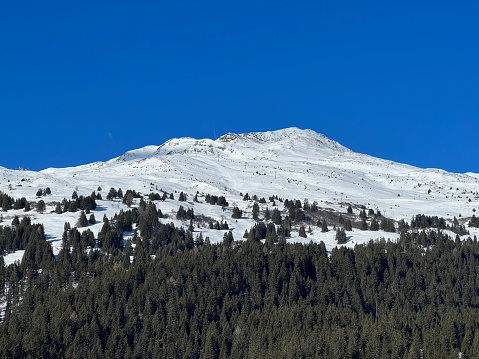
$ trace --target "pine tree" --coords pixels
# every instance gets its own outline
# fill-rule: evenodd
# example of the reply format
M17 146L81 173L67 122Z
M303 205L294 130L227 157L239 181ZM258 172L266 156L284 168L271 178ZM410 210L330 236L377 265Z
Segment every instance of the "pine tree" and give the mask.
M37 203L36 208L37 212L42 213L45 211L46 207L46 205L44 201L43 200L39 200Z
M258 220L259 208L259 206L257 202L256 201L253 205L252 214L252 216L254 220Z
M131 207L131 206L133 203L134 195L131 191L127 191L124 197L123 198L123 204L125 204L128 206L126 207Z
M362 218L361 224L360 225L360 229L363 230L368 230L368 225L365 218Z
M299 230L299 234L298 234L300 237L307 238L307 236L304 226L300 226Z
M106 197L107 200L111 200L117 196L117 194L116 190L112 187L111 187Z
M231 231L227 231L229 232L225 232L223 238L223 243L227 245L231 245L232 244L234 240L233 235Z
M350 219L348 219L345 221L344 228L347 231L352 231L352 223Z
M329 231L326 220L324 218L323 221L321 223L321 232L323 232L324 233Z
M237 219L241 218L242 216L242 212L236 205L233 209L232 218Z
M338 228L336 232L336 236L335 238L337 243L340 244L345 244L347 239L345 230L342 228Z
M73 200L68 202L68 207L67 207L69 212L76 212L77 210L77 202Z
M7 211L11 208L10 200L9 199L8 195L4 194L6 195L3 195L2 206L2 210L6 212Z
M264 214L264 218L267 222L268 221L271 219L271 214L269 209L268 206L265 210Z
M378 231L379 229L379 224L377 220L376 219L372 219L370 226L370 230L373 231Z
M187 200L187 196L182 192L180 192L179 196L178 201L185 201Z
M77 226L81 228L81 227L85 227L88 226L88 221L86 215L84 211L81 211L80 217L78 221Z
M282 217L280 211L276 208L274 208L272 212L271 219L274 224L278 225L282 224Z
M199 236L198 234L197 236L194 243L196 247L202 246L204 245L204 241L202 233L200 232Z

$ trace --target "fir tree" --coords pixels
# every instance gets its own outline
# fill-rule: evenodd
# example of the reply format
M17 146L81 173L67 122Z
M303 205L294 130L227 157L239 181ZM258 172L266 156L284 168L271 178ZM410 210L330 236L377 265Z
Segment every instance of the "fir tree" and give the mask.
M348 219L345 221L344 228L347 231L352 231L352 223L350 219Z
M178 199L178 201L185 201L187 200L187 196L182 192L180 192Z
M44 201L43 200L39 200L37 203L36 208L37 212L41 213L45 213L44 212L46 208L46 205Z
M77 226L81 228L81 227L85 227L88 226L88 221L86 215L84 211L81 211L80 217L78 221Z
M378 221L374 218L371 220L370 229L372 231L378 231L379 229L379 225Z
M347 239L345 230L342 228L338 228L336 231L336 236L335 238L337 243L340 244L345 244Z
M368 230L368 225L365 218L362 218L361 224L360 225L360 229L363 230Z
M231 245L232 244L234 240L233 235L231 231L227 231L229 232L225 232L223 238L223 243L227 245Z
M307 236L304 226L300 226L299 230L299 234L298 234L300 237L307 238Z
M323 219L321 223L321 232L323 232L324 233L329 231L327 223L325 219Z
M252 212L252 216L254 220L258 220L259 216L258 218L259 210L259 206L257 202L254 202Z
M282 218L280 211L279 212L278 208L274 208L272 212L271 219L274 224L278 225L282 224L283 221Z
M233 209L232 218L237 219L241 218L242 216L242 212L236 205Z
M264 218L267 222L268 221L271 219L271 215L270 211L268 207L266 207L264 214Z

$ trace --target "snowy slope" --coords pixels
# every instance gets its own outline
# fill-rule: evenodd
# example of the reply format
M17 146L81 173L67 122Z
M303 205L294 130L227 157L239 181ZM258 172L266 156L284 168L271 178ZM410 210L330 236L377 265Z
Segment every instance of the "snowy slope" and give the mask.
M474 208L479 208L479 174L455 174L436 169L423 169L356 153L314 131L288 128L282 130L259 133L227 134L215 140L186 138L171 139L160 146L149 146L128 152L107 162L97 162L76 167L47 169L39 172L9 170L0 167L0 190L16 198L24 197L33 202L40 200L35 195L39 188L51 187L52 195L43 198L47 204L47 210L43 215L33 211L29 213L36 222L44 223L46 232L58 253L64 222L76 223L80 213L65 213L60 215L53 213L55 203L65 198L70 199L74 189L81 195L89 195L100 187L104 200L110 188L133 189L145 195L162 190L175 193L176 200L180 191L188 193L188 202L168 201L156 203L162 212L171 215L181 206L194 208L195 212L219 220L226 219L232 228L236 240L255 223L250 217L252 202L243 201L241 194L247 193L268 199L272 194L284 198L317 201L319 206L343 212L349 203L355 208L361 205L380 211L389 218L410 220L413 215L420 213L440 216L451 219L455 216L463 219L472 216ZM191 201L197 192L201 194L224 195L231 205L224 212L220 207ZM99 207L95 213L98 222L106 214L109 218L125 207L119 201L98 201ZM322 233L314 227L306 240L293 235L292 240L313 241L324 240L329 249L335 246L334 232ZM379 237L394 238L394 234L355 231L347 235L351 237L349 245ZM221 240L224 232L200 228L204 236L209 236L213 242ZM235 204L245 211L245 218L235 221L231 219L231 209ZM12 210L2 214L5 221L22 212ZM102 227L100 223L88 228L97 232ZM182 225L170 217L163 220Z

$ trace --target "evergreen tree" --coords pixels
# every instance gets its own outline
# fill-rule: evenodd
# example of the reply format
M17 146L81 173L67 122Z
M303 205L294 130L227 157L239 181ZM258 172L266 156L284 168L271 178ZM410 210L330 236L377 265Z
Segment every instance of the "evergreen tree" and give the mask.
M342 228L338 228L336 231L336 236L335 238L337 243L340 244L345 244L347 240L346 233L344 229Z
M223 238L223 243L227 245L231 245L232 244L234 240L233 235L231 231L227 231L229 232L225 232Z
M362 218L361 224L360 225L360 229L363 230L368 230L368 225L365 218Z
M324 233L329 231L326 220L324 218L321 223L321 232L323 232Z
M344 228L347 231L352 231L352 223L350 219L348 219L345 221Z
M232 218L237 219L241 218L242 216L242 212L236 205L233 209Z
M204 245L204 239L202 233L200 232L197 236L194 243L196 247L199 247Z
M86 215L84 211L81 211L80 217L78 221L77 226L81 228L81 227L85 227L88 226L88 221Z
M393 221L389 219L385 218L381 221L381 229L387 232L391 232L394 233L395 231L395 226Z
M4 194L2 200L2 210L5 212L11 209L11 203L10 199L8 195Z
M182 192L180 192L178 199L178 201L185 201L187 200L187 196Z
M131 207L132 203L133 205L134 194L130 191L128 189L123 198L123 204L127 205L127 207Z
M379 225L378 221L374 218L371 220L370 229L372 231L378 231L379 229Z
M36 208L37 212L41 213L45 213L44 212L46 208L46 205L44 201L43 200L39 200L37 203Z
M108 200L112 200L117 197L117 191L112 187L111 187L107 195L106 199Z
M299 230L299 234L298 234L300 237L307 238L307 236L304 226L300 226Z
M268 207L266 207L264 214L264 218L267 222L268 221L271 219L271 215L270 211Z
M278 225L282 224L283 221L282 218L280 211L276 208L274 208L272 212L271 219L274 224Z
M398 232L401 233L407 232L409 230L409 226L407 222L406 223L404 219L401 219L398 223Z
M73 200L72 201L68 201L68 205L67 206L68 212L76 212L77 210L77 202Z
M258 217L259 211L259 206L257 202L254 202L252 212L252 216L254 220L258 220L260 218Z

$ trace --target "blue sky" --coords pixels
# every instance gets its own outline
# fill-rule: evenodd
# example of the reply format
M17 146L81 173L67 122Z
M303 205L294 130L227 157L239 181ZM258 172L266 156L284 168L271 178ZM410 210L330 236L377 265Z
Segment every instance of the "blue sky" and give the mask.
M0 166L38 170L49 167L65 167L113 158L128 150L152 144L160 144L172 137L214 138L228 132L264 131L294 126L312 129L337 141L355 151L422 167L436 167L456 172L478 171L479 131L479 3L474 1L278 1L169 1L30 1L0 2L0 128L2 139Z

